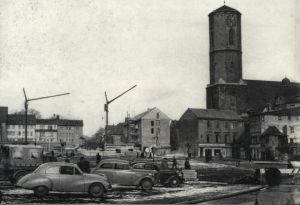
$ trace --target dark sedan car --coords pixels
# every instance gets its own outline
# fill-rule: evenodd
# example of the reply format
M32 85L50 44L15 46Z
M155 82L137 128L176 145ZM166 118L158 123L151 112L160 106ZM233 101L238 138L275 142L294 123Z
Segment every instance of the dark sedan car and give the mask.
M148 171L158 172L158 182L163 185L165 186L176 187L180 186L184 181L183 175L182 171L175 169L166 168L162 169L160 165L154 162L146 161L148 162L142 161L132 162L131 166L133 170L144 172L150 172Z

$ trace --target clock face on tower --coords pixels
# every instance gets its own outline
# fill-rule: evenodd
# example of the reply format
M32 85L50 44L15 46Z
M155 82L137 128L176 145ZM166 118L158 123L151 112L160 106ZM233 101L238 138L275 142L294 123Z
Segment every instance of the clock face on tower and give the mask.
M227 26L232 27L232 26L236 26L236 16L232 14L229 14L226 19L226 22Z

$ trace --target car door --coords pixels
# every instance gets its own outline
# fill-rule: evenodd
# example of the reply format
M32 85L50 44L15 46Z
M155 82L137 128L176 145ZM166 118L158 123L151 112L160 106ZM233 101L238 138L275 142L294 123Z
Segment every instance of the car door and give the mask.
M115 165L115 169L113 173L113 180L115 184L124 185L134 185L134 179L135 175L137 177L135 172L131 170L129 164L125 163L116 163Z
M60 184L62 191L71 192L84 192L84 179L83 175L78 169L73 166L65 165L67 166L61 166L60 169Z
M52 191L61 191L60 180L60 167L58 166L52 166L54 167L50 167L45 170L45 175L49 180L50 178L51 184L52 182Z
M113 174L115 170L114 169L115 164L114 163L106 162L102 164L101 163L99 167L95 169L93 173L97 174L98 173L105 174L109 182L109 183L114 184Z

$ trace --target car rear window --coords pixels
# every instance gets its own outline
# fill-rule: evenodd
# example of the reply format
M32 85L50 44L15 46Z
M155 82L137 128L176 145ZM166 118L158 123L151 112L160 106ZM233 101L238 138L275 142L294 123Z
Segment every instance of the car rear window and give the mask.
M57 166L53 167L50 167L45 170L45 174L59 174L59 167Z
M130 169L129 164L116 163L115 169L119 169L126 170Z
M105 163L101 165L100 164L100 168L107 169L113 169L114 168L114 164L112 163Z
M143 163L137 163L132 166L134 170L135 169L144 169L144 165L146 164Z
M74 167L70 166L61 166L60 173L64 175L73 175L74 173Z

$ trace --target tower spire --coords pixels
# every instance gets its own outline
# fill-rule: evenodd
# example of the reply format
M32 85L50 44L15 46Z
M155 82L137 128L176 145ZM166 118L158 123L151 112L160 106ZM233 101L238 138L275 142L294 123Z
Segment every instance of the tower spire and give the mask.
M223 0L225 6L226 2L225 0L224 0L224 2Z

